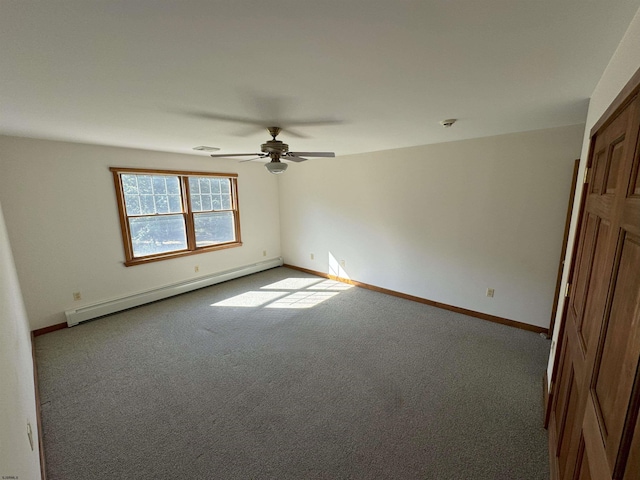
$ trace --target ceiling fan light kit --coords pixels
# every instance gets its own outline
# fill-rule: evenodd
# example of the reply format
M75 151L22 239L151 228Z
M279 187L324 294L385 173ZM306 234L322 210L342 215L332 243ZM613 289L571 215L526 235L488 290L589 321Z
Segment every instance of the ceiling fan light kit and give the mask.
M280 161L282 159L294 162L300 162L308 160L302 157L326 157L331 158L335 157L335 152L290 152L288 145L276 139L276 136L283 130L279 127L268 127L267 129L273 138L261 145L261 153L229 154L212 154L211 157L217 158L250 156L255 158L248 159L240 161L247 161L267 158L271 158L271 161L265 165L266 169L273 174L281 174L287 169L288 165Z
M265 164L266 169L271 173L274 174L280 174L284 172L288 167L288 165L279 161L275 162L276 161L272 161L270 162Z

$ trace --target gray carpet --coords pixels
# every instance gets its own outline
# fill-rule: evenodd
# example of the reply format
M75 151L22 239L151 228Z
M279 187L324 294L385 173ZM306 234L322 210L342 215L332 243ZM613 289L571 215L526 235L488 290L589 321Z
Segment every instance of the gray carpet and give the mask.
M282 268L278 268L141 307L35 338L48 480L151 479L548 479L547 432L542 428L541 379L547 364L549 342L534 333L496 324Z

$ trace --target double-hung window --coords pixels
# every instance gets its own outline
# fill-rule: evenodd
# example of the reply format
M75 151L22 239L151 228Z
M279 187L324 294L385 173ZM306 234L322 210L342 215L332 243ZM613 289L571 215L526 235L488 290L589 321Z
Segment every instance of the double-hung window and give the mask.
M125 265L132 265L241 245L237 184L237 174L231 174L114 168L110 169L114 177L125 255Z

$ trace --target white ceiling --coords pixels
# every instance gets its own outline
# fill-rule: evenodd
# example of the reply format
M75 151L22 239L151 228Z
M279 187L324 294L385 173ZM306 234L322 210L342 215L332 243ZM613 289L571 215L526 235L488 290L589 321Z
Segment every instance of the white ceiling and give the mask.
M334 150L338 155L372 151L581 123L585 121L588 99L640 4L640 0L184 0L0 0L0 133L197 154L190 147L206 144L222 148L220 153L256 151L269 134L240 123L205 118L207 114L253 119L266 124L294 125L306 121L335 121L328 125L295 127L307 139L281 134L292 150ZM452 117L460 120L453 128L443 130L438 121Z

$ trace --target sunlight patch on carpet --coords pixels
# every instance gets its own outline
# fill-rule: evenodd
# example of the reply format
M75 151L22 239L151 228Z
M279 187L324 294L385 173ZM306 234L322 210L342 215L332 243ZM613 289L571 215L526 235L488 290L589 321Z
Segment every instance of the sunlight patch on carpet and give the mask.
M300 278L291 277L260 287L260 291L249 291L210 305L216 307L253 307L300 309L312 307L354 286L352 285L332 280L322 280L315 278Z
M340 292L330 292L326 291L320 292L314 292L305 291L301 292L296 292L275 301L265 306L265 308L286 308L297 309L310 308L338 294Z
M306 289L311 290L335 290L342 291L347 290L354 287L352 285L336 281L331 280L327 280L311 286Z
M276 291L248 291L248 292L229 298L213 304L210 306L239 307L259 307L288 294L288 292Z
M298 290L306 288L318 283L322 282L322 280L317 278L298 278L290 277L280 281L261 287L261 289L278 290Z

